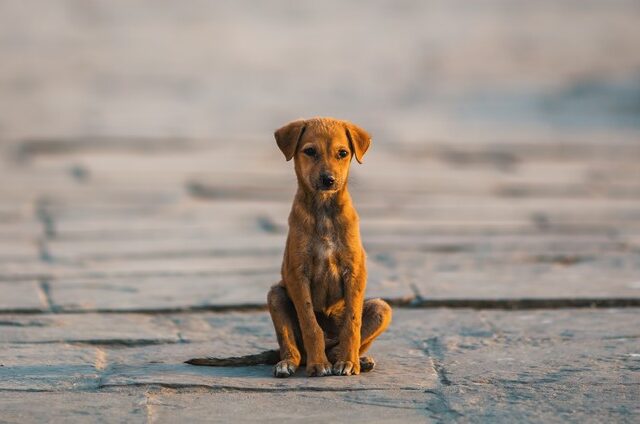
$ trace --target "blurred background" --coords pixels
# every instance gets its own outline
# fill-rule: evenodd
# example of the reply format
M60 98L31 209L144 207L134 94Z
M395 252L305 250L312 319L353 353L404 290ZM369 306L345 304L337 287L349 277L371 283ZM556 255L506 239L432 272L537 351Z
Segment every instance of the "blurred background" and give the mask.
M295 181L291 163L286 163L273 138L273 131L292 119L321 115L351 120L373 133L373 144L363 164L352 166L350 185L361 219L363 239L369 255L369 296L382 296L399 304L429 300L509 299L638 298L640 281L640 3L636 0L518 0L270 1L190 1L0 0L0 285L8 283L14 296L0 301L0 308L16 309L106 311L164 310L264 304L267 288L278 279Z
M327 115L350 119L371 130L379 143L461 140L541 140L564 137L597 139L604 142L612 137L636 138L640 127L640 4L634 0L484 0L471 2L455 0L341 1L177 1L1 0L0 9L0 141L34 137L105 136L186 137L267 136L283 122L300 117Z

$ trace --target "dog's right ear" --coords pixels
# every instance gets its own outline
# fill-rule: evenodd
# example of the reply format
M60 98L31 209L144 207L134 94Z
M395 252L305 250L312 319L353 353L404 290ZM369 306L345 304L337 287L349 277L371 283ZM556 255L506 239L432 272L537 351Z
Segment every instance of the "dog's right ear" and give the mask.
M306 126L305 120L298 120L289 123L286 125L275 131L274 135L278 146L283 153L287 161L291 160L295 153L299 141L303 136Z
M346 122L346 134L349 141L355 157L359 163L363 163L363 157L369 148L371 143L371 137L368 132L358 126L348 122Z

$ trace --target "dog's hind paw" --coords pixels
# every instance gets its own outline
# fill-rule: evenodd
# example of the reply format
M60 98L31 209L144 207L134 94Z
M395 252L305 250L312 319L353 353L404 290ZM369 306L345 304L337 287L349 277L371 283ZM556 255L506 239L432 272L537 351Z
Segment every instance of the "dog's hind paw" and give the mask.
M375 366L375 362L373 358L368 356L362 356L359 358L360 366L360 370L362 373L371 371L373 370Z
M273 371L274 376L278 378L285 378L290 376L294 374L297 368L297 366L292 361L288 360L282 360L275 365Z

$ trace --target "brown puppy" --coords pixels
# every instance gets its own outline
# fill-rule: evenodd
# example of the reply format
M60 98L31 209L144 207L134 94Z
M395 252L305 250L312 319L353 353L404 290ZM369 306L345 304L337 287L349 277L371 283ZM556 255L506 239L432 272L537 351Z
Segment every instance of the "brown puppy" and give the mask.
M294 158L298 187L289 218L289 230L282 268L282 281L271 289L268 295L268 304L280 347L280 360L273 371L276 377L288 377L305 361L308 376L349 375L372 369L374 364L372 359L361 356L387 327L391 319L391 307L380 299L364 301L366 281L365 253L360 238L358 218L347 189L347 182L350 163L353 155L359 163L370 146L370 136L366 131L348 122L327 118L316 118L291 122L275 132L276 142L287 160Z
M233 358L196 358L186 362L194 365L227 366L274 364L275 377L287 377L293 374L300 365L305 363L308 376L349 375L372 370L375 364L371 358L361 356L387 327L391 320L391 307L381 299L364 300L366 281L365 253L360 240L358 217L346 187L350 163L353 155L359 163L370 146L370 136L366 131L348 122L327 118L314 118L292 122L274 132L277 144L288 161L294 158L298 187L289 218L289 230L282 267L282 280L271 288L267 297L269 309L279 343L279 350Z

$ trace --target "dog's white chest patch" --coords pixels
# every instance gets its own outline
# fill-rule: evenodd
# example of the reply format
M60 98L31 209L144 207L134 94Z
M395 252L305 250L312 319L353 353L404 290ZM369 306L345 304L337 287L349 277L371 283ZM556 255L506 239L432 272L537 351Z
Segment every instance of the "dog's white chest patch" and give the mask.
M334 241L328 238L324 238L315 245L316 250L316 254L317 258L321 260L325 260L330 258L334 255L335 251L335 245Z
M336 245L333 222L327 217L324 217L319 220L317 229L318 231L318 236L315 247L315 253L317 258L326 260L332 258L336 251Z
M314 264L312 280L312 296L315 310L325 310L335 304L342 296L342 288L339 268L338 263L336 243L332 238L323 237L316 240L314 248Z
M316 267L315 268L316 277L327 278L333 280L339 277L336 257L337 251L337 243L335 238L333 222L328 218L324 217L318 223L318 235L315 242L314 250Z

